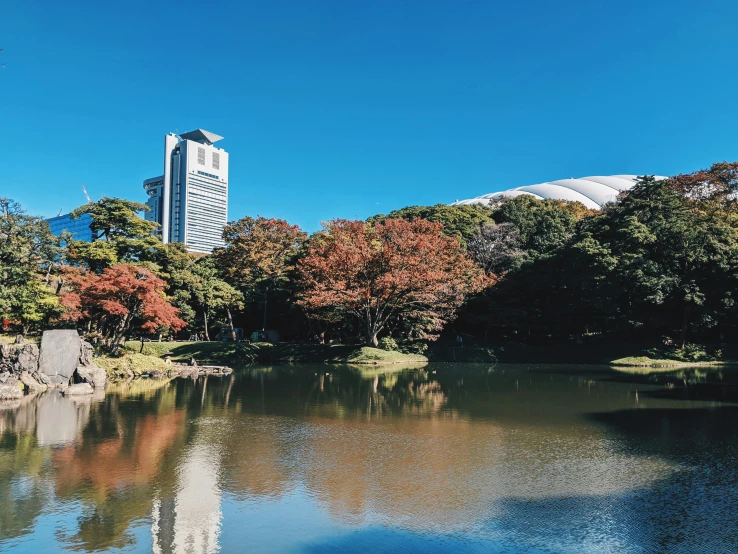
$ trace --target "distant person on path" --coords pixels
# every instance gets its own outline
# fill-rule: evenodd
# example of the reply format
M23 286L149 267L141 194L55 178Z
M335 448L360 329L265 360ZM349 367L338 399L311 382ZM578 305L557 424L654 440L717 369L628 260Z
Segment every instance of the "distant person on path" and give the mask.
M144 345L145 342L144 337L145 336L141 335L140 340L141 344L140 349L140 353L143 353Z

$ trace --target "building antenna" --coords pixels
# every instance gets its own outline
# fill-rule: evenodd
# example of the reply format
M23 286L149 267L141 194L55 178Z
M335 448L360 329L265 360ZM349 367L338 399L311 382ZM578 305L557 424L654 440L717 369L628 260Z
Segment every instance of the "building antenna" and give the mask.
M84 194L88 202L89 203L93 203L93 202L88 193L84 185L81 186L81 187Z

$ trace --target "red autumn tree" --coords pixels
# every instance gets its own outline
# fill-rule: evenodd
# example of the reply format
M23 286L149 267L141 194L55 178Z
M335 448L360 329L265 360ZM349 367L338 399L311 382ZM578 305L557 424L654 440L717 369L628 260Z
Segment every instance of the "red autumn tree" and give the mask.
M152 332L163 327L176 331L185 327L186 323L178 317L179 311L167 301L164 292L166 283L149 270L132 265L120 264L106 269L99 275L89 271L81 272L74 269L69 270L69 289L61 294L61 302L67 308L66 319L78 322L87 321L96 326L104 341L115 353L125 336L135 323L144 331Z
M334 220L324 226L324 230L311 239L307 254L298 264L301 293L299 304L311 313L329 310L358 318L362 322L366 345L378 346L378 336L390 324L401 322L412 338L435 339L445 323L452 320L468 294L482 289L486 281L483 273L463 250L457 238L442 236L442 224L422 220L389 219L374 225L360 221Z

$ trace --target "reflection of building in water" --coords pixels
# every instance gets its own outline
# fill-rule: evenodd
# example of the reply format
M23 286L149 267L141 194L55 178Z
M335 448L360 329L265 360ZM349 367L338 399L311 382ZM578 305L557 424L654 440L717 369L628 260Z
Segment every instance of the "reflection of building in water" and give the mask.
M191 446L178 466L178 477L177 490L172 497L155 499L152 511L152 551L158 554L179 554L214 553L220 550L219 542L222 513L220 508L221 496L218 480L220 465L220 457L217 449L205 442Z

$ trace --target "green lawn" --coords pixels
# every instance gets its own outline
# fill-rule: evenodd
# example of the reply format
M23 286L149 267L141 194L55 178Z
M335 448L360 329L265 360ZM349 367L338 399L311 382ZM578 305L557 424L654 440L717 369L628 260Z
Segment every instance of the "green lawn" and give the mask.
M176 362L187 362L194 357L199 364L209 363L218 365L254 363L260 361L260 356L263 352L265 345L260 343L254 344L226 342L201 342L145 342L142 354L162 358L168 352L172 352L172 360ZM125 345L126 349L138 353L141 349L141 343L137 341L128 341Z
M347 345L327 345L292 343L282 343L275 345L267 343L200 342L144 342L143 355L161 358L168 352L172 352L172 360L176 362L187 362L193 357L201 364L206 363L232 365L242 365L261 362L266 363L304 363L315 362L365 364L416 363L428 362L426 357L414 354L406 354L373 348ZM129 341L124 345L128 351L139 353L141 349L141 343L137 341Z
M689 362L670 359L656 359L645 356L632 356L618 359L611 361L611 365L629 367L645 367L658 368L662 367L666 368L671 367L675 368L689 366L712 365L720 364L725 362L715 361Z
M271 362L304 363L313 362L336 363L365 364L423 363L428 361L426 357L414 354L407 354L363 346L347 345L328 345L293 343L281 343L274 346L270 356Z
M121 356L114 357L105 355L97 357L93 360L95 365L104 369L111 378L128 375L130 372L137 376L143 373L155 370L161 371L165 371L172 368L163 359L154 356L127 351L123 351Z

